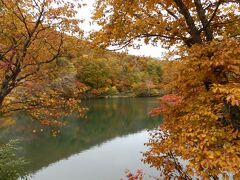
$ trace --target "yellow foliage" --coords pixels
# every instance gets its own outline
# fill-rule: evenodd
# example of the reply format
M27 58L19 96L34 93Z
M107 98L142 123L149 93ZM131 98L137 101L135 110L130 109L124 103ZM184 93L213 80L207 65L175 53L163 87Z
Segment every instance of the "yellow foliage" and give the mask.
M164 114L165 120L158 130L153 134L148 144L150 150L145 153L145 162L159 169L166 178L181 177L181 179L191 179L191 175L199 176L204 179L216 178L221 174L226 178L229 172L239 176L240 172L240 148L239 144L240 116L239 100L240 70L239 14L240 6L239 1L175 0L164 0L160 1L154 0L133 0L129 1L119 0L96 0L94 19L103 29L92 34L95 43L102 47L115 46L122 48L130 46L137 47L143 38L146 44L150 43L161 46L176 49L171 59L179 59L164 66L164 82L167 86L167 92L173 93L182 98L182 103L175 106L169 106ZM179 158L188 161L185 169L178 162Z
M185 172L190 175L193 168L195 175L209 178L217 176L220 174L226 175L230 172L238 175L240 168L240 146L239 142L240 132L234 129L231 123L230 112L223 107L228 105L224 104L225 101L233 106L239 106L240 94L240 76L235 73L235 69L229 68L228 64L233 64L240 67L240 53L230 56L225 56L224 53L233 52L238 52L240 45L239 41L228 39L221 42L212 42L211 44L203 46L195 46L190 49L188 55L181 59L182 67L179 72L179 77L172 82L175 92L183 97L183 101L180 106L172 107L164 114L165 120L158 131L157 130L148 144L152 149L145 153L145 162L146 162L158 168L162 168L172 163L172 160L167 159L164 155L171 151L176 155L189 162ZM207 80L212 81L209 92L206 90L204 82ZM210 58L206 57L210 48L214 56ZM168 176L175 170L165 172ZM221 73L215 70L221 67ZM225 81L225 77L228 81L224 84L221 82ZM224 71L225 76L221 75Z

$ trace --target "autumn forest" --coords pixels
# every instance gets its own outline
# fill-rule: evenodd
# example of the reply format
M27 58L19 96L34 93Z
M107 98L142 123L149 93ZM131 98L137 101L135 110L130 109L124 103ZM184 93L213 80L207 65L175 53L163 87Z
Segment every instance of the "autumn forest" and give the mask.
M136 180L167 179L240 179L240 0L128 0L4 0L0 0L0 179L5 180L26 179L39 180L62 179L105 180L117 179Z

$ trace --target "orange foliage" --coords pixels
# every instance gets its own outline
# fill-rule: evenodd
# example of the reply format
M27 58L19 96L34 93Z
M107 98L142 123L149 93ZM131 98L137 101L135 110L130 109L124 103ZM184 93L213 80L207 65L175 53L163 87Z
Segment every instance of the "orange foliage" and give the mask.
M145 162L150 164L162 170L163 175L170 177L174 176L189 177L196 175L205 178L216 177L221 174L226 177L229 172L234 173L234 177L238 178L240 166L240 160L239 156L240 150L240 146L239 141L240 135L239 131L235 129L237 121L233 121L230 106L234 106L238 110L240 76L239 71L236 67L240 67L239 52L240 43L230 38L220 42L216 41L204 46L195 46L190 49L188 55L182 58L183 67L179 74L179 78L175 79L174 86L176 93L181 97L179 103L174 106L175 102L175 97L171 95L170 97L162 97L160 101L164 100L158 109L151 111L152 115L156 115L159 113L163 113L165 120L158 131L154 132L148 146L152 148L145 153ZM177 164L173 157L188 160L184 169L181 164ZM210 90L206 90L204 81L207 79L213 83L210 86ZM225 77L215 69L220 68L226 75ZM208 53L212 53L215 55L208 58ZM235 54L227 55L230 52L235 52ZM168 101L174 102L169 105Z
M222 175L223 179L227 179L229 174L233 174L235 179L239 179L240 171L240 131L240 109L239 105L240 97L240 70L239 15L240 5L239 1L231 1L215 0L211 1L203 0L170 0L156 1L134 0L130 1L118 0L105 1L97 0L94 18L103 29L93 34L96 44L105 47L112 45L122 48L130 46L137 47L142 38L146 44L160 45L166 47L174 46L175 53L170 57L176 61L164 66L164 76L163 83L167 88L166 92L177 96L166 96L160 99L161 103L160 108L153 110L152 115L163 113L165 120L158 130L153 133L148 145L150 149L144 154L145 162L161 170L163 177L172 178L191 179L193 175L205 179L216 179ZM185 160L184 164L179 163L178 160Z
M141 170L137 170L136 174L132 174L128 169L126 172L126 176L128 180L143 180L143 171Z
M39 120L47 119L52 123L44 123L50 125L54 124L61 125L53 122L61 116L66 116L74 111L84 113L83 109L79 107L79 101L73 99L81 92L85 90L77 84L70 97L66 97L66 93L57 88L54 88L52 77L56 71L56 60L63 56L69 56L77 51L79 40L77 35L82 33L78 26L80 21L75 18L77 12L75 6L80 5L77 1L39 0L26 0L22 1L14 0L0 0L0 28L1 26L0 38L0 113L7 113L19 110L26 110L35 118ZM74 34L74 38L70 37Z
M178 96L174 94L167 94L169 95L165 95L157 99L161 100L160 101L160 107L156 108L155 108L149 112L149 115L152 116L157 116L161 114L162 113L166 113L169 109L172 106L176 106L180 105L182 101L182 97Z

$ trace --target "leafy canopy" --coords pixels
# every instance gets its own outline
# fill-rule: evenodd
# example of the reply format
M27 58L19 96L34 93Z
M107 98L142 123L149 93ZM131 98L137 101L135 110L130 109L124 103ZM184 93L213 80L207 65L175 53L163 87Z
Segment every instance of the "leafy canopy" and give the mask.
M147 144L151 149L145 153L145 162L161 170L163 175L169 177L179 177L190 180L192 175L200 176L204 178L217 178L221 173L223 178L227 178L229 172L233 173L236 179L239 177L240 161L239 151L240 147L239 140L240 119L239 96L240 79L239 38L239 18L240 2L233 0L228 1L220 0L207 1L203 0L177 0L161 1L151 0L147 1L139 0L124 1L120 0L114 0L102 1L98 0L95 5L95 13L93 18L103 28L99 31L92 34L96 44L105 47L112 45L122 48L129 46L136 46L140 44L136 41L143 39L145 43L167 47L177 47L174 56L180 58L174 62L170 62L165 68L163 83L170 95L162 96L160 108L153 110L154 115L163 113L165 120L158 130L152 134L152 138ZM178 162L179 158L186 160L187 166L183 166Z
M56 114L58 118L61 108L64 115L69 112L78 107L78 102L72 98L65 98L63 93L59 90L56 90L52 84L51 76L55 70L54 63L58 58L75 51L69 44L76 46L81 35L81 31L78 26L80 21L76 17L76 6L82 6L75 1L51 0L1 0L0 3L0 54L0 99L1 113L9 112L24 109L32 111L35 117L43 116L38 114L47 114L46 119L51 120L49 116ZM54 111L49 113L51 106ZM75 36L74 38L70 38L70 35Z
M135 39L144 39L144 43L151 43L157 46L160 40L162 46L165 45L186 44L188 47L195 43L201 43L205 41L211 41L215 37L224 33L228 36L234 36L239 34L239 25L238 27L239 16L234 12L239 11L239 2L233 0L229 1L219 0L210 1L204 0L175 0L165 1L149 0L150 1L138 0L125 1L123 0L115 0L105 1L97 0L95 4L95 12L92 18L103 28L95 34L93 34L95 41L104 47L111 45L116 45L122 47L136 44Z

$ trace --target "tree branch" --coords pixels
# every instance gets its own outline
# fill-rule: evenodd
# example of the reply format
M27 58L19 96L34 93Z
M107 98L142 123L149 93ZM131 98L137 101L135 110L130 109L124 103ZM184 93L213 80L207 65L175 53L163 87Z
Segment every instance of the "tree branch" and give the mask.
M166 7L165 7L163 3L159 2L159 3L163 9L167 11L167 13L173 17L177 20L179 19L177 15L176 15L170 10Z
M205 26L206 27L204 27L200 30L202 31L209 27L214 18L215 17L220 5L223 3L223 0L219 0L213 13L211 17Z
M202 41L199 30L198 30L190 13L188 9L182 1L183 0L174 0L174 1L178 8L180 13L183 15L190 30L190 36L191 34L193 41L194 39L194 43L198 43L201 44L202 42Z
M212 41L213 39L213 31L211 27L210 26L206 26L208 25L208 21L206 16L205 11L202 5L201 0L194 0L194 4L195 4L198 16L198 17L200 20L202 24L206 37L207 41Z

